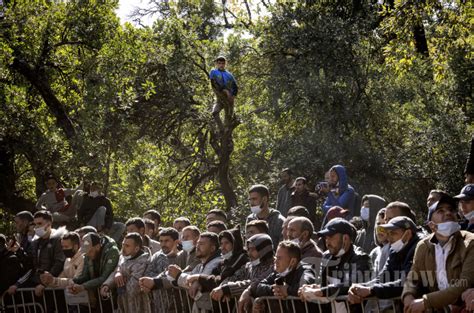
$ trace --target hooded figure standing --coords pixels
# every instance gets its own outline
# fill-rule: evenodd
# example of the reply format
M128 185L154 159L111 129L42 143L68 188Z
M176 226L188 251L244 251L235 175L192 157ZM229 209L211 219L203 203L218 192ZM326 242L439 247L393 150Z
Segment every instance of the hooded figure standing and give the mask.
M362 196L362 205L360 213L361 219L363 220L366 233L365 240L362 242L361 247L366 253L370 253L376 244L375 239L375 226L378 212L385 207L387 203L382 197L375 195L369 195L371 194Z
M324 214L326 214L328 210L334 206L339 206L350 211L352 216L354 216L355 204L355 191L353 187L348 184L348 180L345 167L341 165L334 165L329 171L329 177L328 186L323 187L320 192L327 194L327 198L322 207Z

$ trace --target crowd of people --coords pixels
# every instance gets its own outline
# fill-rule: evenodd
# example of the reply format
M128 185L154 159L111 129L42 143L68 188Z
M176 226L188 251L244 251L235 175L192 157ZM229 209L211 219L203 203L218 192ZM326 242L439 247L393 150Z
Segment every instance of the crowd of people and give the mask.
M370 195L359 197L348 181L345 168L340 165L333 166L326 174L325 180L317 184L315 192L309 191L305 177L294 178L290 169L284 169L281 173L283 184L277 193L276 209L270 208L271 196L269 189L261 184L251 186L248 191L249 211L243 230L227 217L226 212L216 208L206 213L206 229L200 229L185 217L176 218L171 227L161 226L161 214L156 210L148 210L141 216L130 218L125 224L114 221L111 201L103 195L101 183L84 184L72 190L59 187L56 178L51 176L46 179L48 190L39 198L36 212L21 211L14 218L16 233L10 236L0 235L0 294L12 297L22 288L34 288L35 297L42 297L47 288L63 288L71 295L88 294L91 306L96 309L104 299L113 298L120 312L163 312L171 309L162 307L162 291L180 287L193 299L193 312L212 311L220 301L233 301L240 312L265 312L269 303L254 301L261 297L271 296L284 300L292 296L301 299L295 302L282 301L282 309L287 312L320 311L346 312L348 302L350 311L385 309L411 313L449 309L453 312L470 312L474 310L474 172L472 163L466 170L466 184L454 198L442 190L432 190L427 198L427 209L424 224L417 223L414 212L407 203L400 201L387 202L382 196ZM318 199L324 216L320 222L316 214ZM388 299L400 299L395 307ZM44 301L47 312L49 301Z

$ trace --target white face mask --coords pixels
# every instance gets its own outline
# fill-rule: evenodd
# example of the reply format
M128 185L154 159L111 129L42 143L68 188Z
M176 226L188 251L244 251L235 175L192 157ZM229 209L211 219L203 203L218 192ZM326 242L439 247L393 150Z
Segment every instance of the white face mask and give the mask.
M469 221L474 218L474 211L472 211L464 215L465 219Z
M296 239L294 239L290 240L299 246L301 242L299 238L294 238Z
M285 277L291 270L291 268L290 267L286 268L282 273L279 273L280 278L281 277Z
M227 253L222 255L222 258L226 260L230 259L232 256L232 251L231 251Z
M46 226L41 226L43 227L39 227L35 228L35 234L39 237L43 237L46 233Z
M260 264L260 259L256 259L256 260L251 261L251 264L252 266L256 266Z
M361 219L365 221L369 221L370 212L370 208L366 207L361 207L360 214Z
M182 241L182 247L184 251L189 252L194 248L194 245L193 240L189 240L185 241Z
M261 211L262 210L260 205L256 205L258 206L251 206L251 212L255 214L259 214Z
M406 243L404 243L402 239L404 239L403 238L404 233L401 238L395 242L391 244L390 245L390 249L394 252L398 252L402 250Z
M99 196L99 192L97 191L93 191L89 193L90 197L95 198L98 196Z
M457 222L451 221L446 222L437 224L437 228L436 232L440 235L447 237L449 237L453 234L461 229L461 227Z

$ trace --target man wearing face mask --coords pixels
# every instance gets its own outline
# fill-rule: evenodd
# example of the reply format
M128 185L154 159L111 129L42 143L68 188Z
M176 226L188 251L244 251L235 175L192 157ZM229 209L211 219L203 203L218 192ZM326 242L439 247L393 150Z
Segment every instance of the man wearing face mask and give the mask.
M73 284L73 278L78 277L82 273L84 262L84 254L80 250L80 239L79 234L72 232L64 234L60 242L66 259L64 263L64 267L62 272L58 277L54 277L51 273L45 272L40 275L41 282L46 286L51 287L57 287L64 288L72 284Z
M236 281L231 281L224 283L219 287L215 288L211 294L212 298L217 301L221 301L225 298L235 297L241 295L239 302L239 307L248 307L249 303L251 306L250 286L258 283L270 275L273 271L273 248L271 238L266 234L257 234L247 239L247 248L250 261L246 263L240 280Z
M247 253L243 248L243 241L239 226L236 228L224 231L219 234L220 248L223 260L211 275L200 275L195 279L198 281L201 288L201 292L211 292L212 299L216 301L221 301L223 294L222 290L218 287L219 285L237 281L243 279L245 270L245 265L249 259ZM192 284L194 277L188 277L188 284Z
M249 201L252 213L248 216L246 220L246 224L253 220L264 220L268 223L269 233L275 248L282 239L282 226L285 219L279 211L269 208L269 191L267 187L263 185L253 185L249 190Z
M253 284L250 289L250 293L253 298L268 296L275 296L282 300L290 296L297 296L299 288L304 284L315 284L315 278L314 272L310 266L300 263L301 257L301 251L298 245L289 241L282 241L278 246L275 259L274 270L269 276L257 284ZM264 308L264 303L256 302L253 308L254 312L263 312ZM286 312L293 312L292 304L283 300L282 304ZM303 303L295 303L295 312L304 312L305 310Z
M364 284L353 284L349 291L349 302L353 304L360 303L367 297L376 297L380 299L386 299L399 297L402 293L404 280L411 268L417 243L422 239L422 235L418 231L417 227L410 218L403 216L392 218L387 224L380 225L378 231L385 232L390 243L390 254L382 272L373 280Z
M102 184L96 182L92 182L90 188L88 195L83 198L81 205L77 213L78 221L83 225L87 225L92 226L96 228L98 232L106 232L110 230L112 226L113 222L113 214L112 205L109 199L102 194Z
M312 265L315 272L319 274L320 270L320 266L322 255L322 251L318 248L316 244L311 238L314 231L313 225L309 219L305 217L295 217L289 222L288 227L288 236L289 240L297 244L301 249L301 262L307 263Z
M459 200L460 208L461 208L461 212L464 218L460 223L462 229L470 232L474 232L474 184L469 184L464 186L459 195L454 197Z
M460 230L460 226L457 221L457 206L453 198L445 195L430 207L428 218L428 225L434 233L420 241L416 249L413 264L405 282L401 299L404 304L405 312L423 312L427 310L442 310L449 305L456 305L460 299L462 292L474 284L474 234Z
M356 235L356 229L347 221L341 218L335 218L326 224L325 228L317 234L325 238L326 246L328 250L324 252L321 267L321 285L314 285L304 286L300 290L299 294L302 300L310 301L315 298L321 298L327 301L331 298L343 295L347 295L351 284L367 282L370 278L371 274L371 261L369 256L358 247L353 245L353 241ZM336 301L335 306L336 312L346 312L346 307L344 303ZM327 306L324 311L331 311L331 307Z
M46 271L52 274L52 276L57 277L62 272L65 259L61 244L61 236L65 233L65 229L63 228L56 230L52 228L52 216L50 212L46 211L39 211L34 214L35 236L32 245L33 264L36 271L31 277L31 281L35 287L35 296L41 296L45 288L45 285L41 283L40 275Z
M371 235L374 233L375 223L377 216L379 210L386 206L386 201L382 197L375 195L370 194L362 196L362 206L360 210L360 216L364 223L366 235L360 247L367 253L370 253L375 246L374 237Z

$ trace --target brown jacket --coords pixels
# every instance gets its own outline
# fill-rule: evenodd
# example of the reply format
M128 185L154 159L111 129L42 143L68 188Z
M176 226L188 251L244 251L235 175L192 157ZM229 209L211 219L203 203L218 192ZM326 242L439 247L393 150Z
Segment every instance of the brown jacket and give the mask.
M453 242L446 261L446 270L449 287L443 290L439 290L436 276L435 245L437 242L436 238L433 234L422 240L418 244L415 251L414 260L411 270L408 275L403 287L402 300L406 295L411 295L417 298L423 297L426 309L441 309L451 304L455 304L459 299L463 291L470 287L474 284L474 234L463 231L459 231L453 235Z

